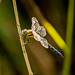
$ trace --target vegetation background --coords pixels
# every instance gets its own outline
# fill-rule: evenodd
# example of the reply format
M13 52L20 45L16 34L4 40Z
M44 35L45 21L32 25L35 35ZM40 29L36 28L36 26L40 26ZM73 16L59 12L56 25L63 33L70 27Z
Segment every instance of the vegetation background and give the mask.
M21 48L18 34L16 24L14 13L13 4L12 5L12 0L2 0L0 4L0 67L1 65L0 75L28 75L27 67L26 66L22 52ZM29 3L29 0L19 0L15 1L17 2L18 13L21 26L22 29L31 29L31 24L32 26L31 19L34 15L37 19L37 16L35 12L34 12L32 7L30 6L30 2L32 3L34 1L39 8L43 14L43 15L52 25L63 39L65 42L66 38L67 20L68 2L70 1L66 0L31 0L30 1ZM33 38L31 38L30 37L29 42L26 46L26 48L28 56L31 66L32 70L34 74L35 75L62 75L63 65L64 59L58 54L51 49L46 49L38 42ZM75 58L74 60L75 52L75 43L74 45L75 39L75 33L74 35L75 30L75 26L74 25L73 31L73 35L72 40L73 40L72 44L71 57L71 62L70 75L74 75L75 73ZM64 53L58 46L49 34L47 33L46 37L45 37L48 41L51 44L57 49L64 55ZM36 9L35 10L37 13ZM40 18L39 14L38 15ZM41 22L40 24L42 25ZM35 6L34 7L35 9ZM61 44L61 41L60 42Z

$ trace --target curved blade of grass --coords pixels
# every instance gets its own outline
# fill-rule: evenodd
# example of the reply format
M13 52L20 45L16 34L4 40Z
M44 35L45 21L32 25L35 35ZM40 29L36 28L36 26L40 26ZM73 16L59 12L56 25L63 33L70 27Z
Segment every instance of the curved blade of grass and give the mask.
M50 23L46 21L43 21L42 23L51 37L52 37L59 47L64 51L66 50L64 49L65 47L68 48L66 44L59 34L58 33Z
M71 75L69 74L70 70L71 60L71 55L72 43L72 39L73 31L73 27L74 19L73 21L74 17L74 0L69 0L68 10L67 21L67 25L66 38L66 42L69 48L70 49L66 52L65 57L64 64L63 75ZM67 55L68 53L68 57ZM66 66L66 64L67 64L67 65Z
M74 0L69 0L68 15L67 16L67 25L66 38L66 42L70 49L72 48L72 38L73 30L74 18Z

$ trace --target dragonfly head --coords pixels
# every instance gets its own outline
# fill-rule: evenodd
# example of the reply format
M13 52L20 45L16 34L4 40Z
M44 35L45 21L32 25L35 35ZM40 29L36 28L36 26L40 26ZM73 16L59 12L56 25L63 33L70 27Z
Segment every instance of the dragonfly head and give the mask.
M27 29L23 29L25 30L22 30L22 34L27 35Z

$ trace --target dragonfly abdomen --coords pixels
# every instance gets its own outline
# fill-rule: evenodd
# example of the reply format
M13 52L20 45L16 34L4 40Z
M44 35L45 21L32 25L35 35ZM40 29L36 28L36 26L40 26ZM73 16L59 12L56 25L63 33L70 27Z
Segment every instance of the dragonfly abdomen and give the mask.
M49 43L49 47L53 49L55 51L60 55L62 55L60 56L64 58L64 56L56 49L50 44Z

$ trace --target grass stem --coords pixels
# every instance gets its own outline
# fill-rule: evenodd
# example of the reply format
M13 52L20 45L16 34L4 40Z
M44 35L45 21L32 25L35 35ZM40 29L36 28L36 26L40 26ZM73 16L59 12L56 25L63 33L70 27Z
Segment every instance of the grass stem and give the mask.
M68 13L67 18L67 24L66 37L66 42L69 48L69 50L65 51L65 57L63 71L63 75L70 75L70 71L71 61L71 54L72 44L72 40L73 30L74 16L74 0L69 0L68 8L68 12L67 15Z
M18 32L20 41L22 49L22 50L24 57L27 67L29 74L29 75L33 75L33 73L31 69L30 63L29 62L27 53L25 47L26 46L22 44L24 44L24 40L21 38L20 37L22 37L22 34L20 24L18 14L16 2L16 0L12 0L13 2L14 11L16 20L17 28Z

